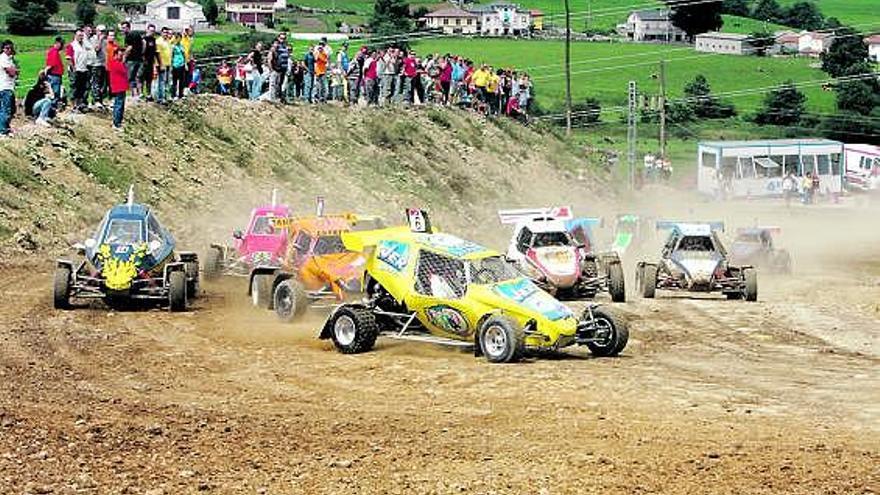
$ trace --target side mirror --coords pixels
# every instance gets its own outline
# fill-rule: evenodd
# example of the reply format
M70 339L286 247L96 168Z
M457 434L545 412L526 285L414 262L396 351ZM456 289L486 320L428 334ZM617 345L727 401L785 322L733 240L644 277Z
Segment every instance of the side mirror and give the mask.
M234 238L239 240L243 239L243 234L241 230L234 230L233 232L233 236Z

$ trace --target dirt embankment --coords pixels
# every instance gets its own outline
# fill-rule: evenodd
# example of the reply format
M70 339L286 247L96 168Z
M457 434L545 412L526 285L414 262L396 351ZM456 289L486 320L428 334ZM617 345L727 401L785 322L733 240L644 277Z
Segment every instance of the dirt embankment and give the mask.
M351 109L333 106L311 107L283 107L205 96L172 104L166 109L138 105L128 111L124 135L112 133L106 116L87 116L74 123L60 123L61 129L34 129L28 135L0 143L0 246L6 248L61 248L70 234L82 235L98 221L108 205L121 200L129 184L135 184L140 199L154 206L185 242L202 244L206 232L226 236L256 202L266 202L273 187L300 212L312 210L316 194L328 197L328 212L350 209L383 214L397 222L405 206L419 205L433 210L437 224L476 234L495 217L482 215L493 206L529 205L554 197L594 204L610 196L584 154L547 133L538 133L505 119L489 121L465 112L451 110Z

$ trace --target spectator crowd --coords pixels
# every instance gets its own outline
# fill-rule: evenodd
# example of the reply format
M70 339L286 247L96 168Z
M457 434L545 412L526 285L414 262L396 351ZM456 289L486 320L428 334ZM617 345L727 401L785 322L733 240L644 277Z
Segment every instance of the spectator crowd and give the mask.
M361 47L352 53L346 41L335 51L325 39L309 45L298 58L284 33L280 33L268 47L259 41L247 54L213 57L197 65L193 53L194 32L189 27L180 32L148 25L145 33L132 32L130 23L122 22L118 32L103 25L89 26L76 30L68 44L60 35L46 52L45 65L39 72L22 105L25 114L36 119L36 124L45 125L64 108L76 113L112 108L114 129L122 129L126 100L164 103L199 92L203 85L202 70L211 68L217 84L210 89L221 95L283 103L322 103L334 101L350 105L421 105L430 104L466 108L490 116L504 115L526 122L534 95L534 89L528 74L508 68L494 68L453 54L420 56L413 50L394 47L380 48ZM11 119L15 112L15 87L20 76L13 42L3 41L0 57L0 135L9 135Z

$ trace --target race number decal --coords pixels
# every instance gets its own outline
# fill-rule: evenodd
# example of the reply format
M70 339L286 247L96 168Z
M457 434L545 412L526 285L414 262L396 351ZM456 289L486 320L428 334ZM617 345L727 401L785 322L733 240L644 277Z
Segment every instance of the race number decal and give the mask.
M430 222L427 213L423 210L416 208L408 208L406 211L407 220L411 231L417 233L431 233Z

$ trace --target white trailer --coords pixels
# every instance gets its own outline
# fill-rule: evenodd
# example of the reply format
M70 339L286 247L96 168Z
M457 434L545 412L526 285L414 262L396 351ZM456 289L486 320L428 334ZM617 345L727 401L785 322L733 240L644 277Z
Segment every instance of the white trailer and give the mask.
M847 144L844 149L845 161L845 177L847 189L855 191L875 191L880 189L880 146L865 144Z
M843 144L836 141L821 139L782 139L778 140L733 141L711 141L698 143L698 187L700 192L721 198L760 197L782 195L782 179L790 173L799 178L809 174L818 175L820 180L819 194L840 194L843 186L843 170L842 166Z

